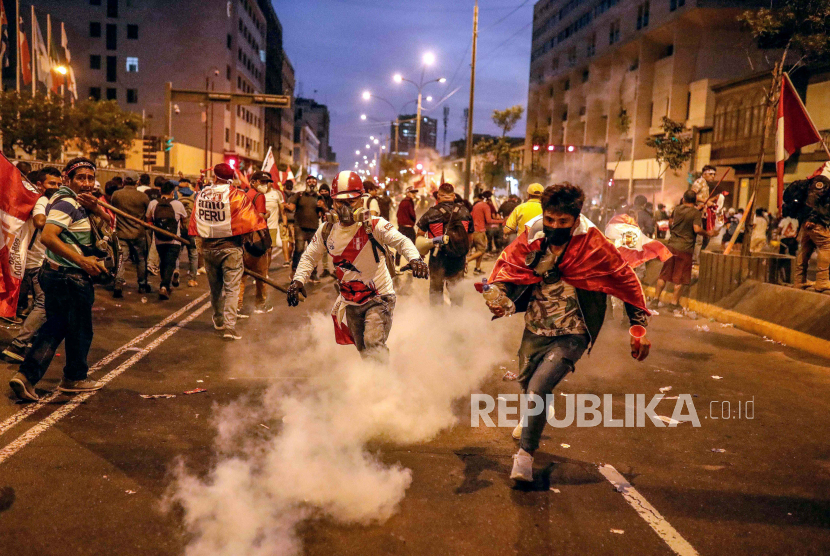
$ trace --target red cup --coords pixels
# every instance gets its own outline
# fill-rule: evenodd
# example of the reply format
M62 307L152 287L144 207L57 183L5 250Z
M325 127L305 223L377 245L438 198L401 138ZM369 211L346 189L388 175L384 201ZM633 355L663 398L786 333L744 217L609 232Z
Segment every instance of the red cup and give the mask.
M629 332L631 336L634 340L634 344L635 348L639 350L641 344L641 340L646 334L646 328L640 325L635 325L630 327Z

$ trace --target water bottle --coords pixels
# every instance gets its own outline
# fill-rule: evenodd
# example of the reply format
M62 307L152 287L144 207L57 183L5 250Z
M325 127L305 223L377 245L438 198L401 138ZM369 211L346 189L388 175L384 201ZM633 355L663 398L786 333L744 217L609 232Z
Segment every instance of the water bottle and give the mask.
M512 314L514 305L512 301L506 296L500 288L489 285L485 277L482 281L482 291L484 299L491 305L498 305L505 309L506 314Z

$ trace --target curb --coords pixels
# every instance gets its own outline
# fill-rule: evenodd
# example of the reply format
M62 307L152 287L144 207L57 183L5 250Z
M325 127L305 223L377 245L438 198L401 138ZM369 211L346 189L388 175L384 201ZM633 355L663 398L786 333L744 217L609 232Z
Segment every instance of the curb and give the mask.
M681 298L681 305L697 314L720 322L731 323L741 330L766 337L791 347L816 355L827 358L830 353L830 341L763 320L696 300L687 298ZM648 296L653 298L655 291L653 287L647 287L643 289Z

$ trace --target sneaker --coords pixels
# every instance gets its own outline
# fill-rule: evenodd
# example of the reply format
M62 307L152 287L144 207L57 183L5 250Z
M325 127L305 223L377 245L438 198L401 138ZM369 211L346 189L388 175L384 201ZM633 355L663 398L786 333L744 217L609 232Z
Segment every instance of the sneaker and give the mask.
M118 287L120 288L114 288L113 291L113 298L117 299L122 298L123 298L123 292L122 288Z
M180 275L178 271L175 271L173 275L172 281L171 283L172 287L179 287L180 283Z
M224 339L235 340L239 340L243 337L242 336L232 328L226 328L224 332L223 337Z
M203 265L203 267L197 269L197 276L199 275L206 274L206 269Z
M22 362L25 357L26 347L22 347L15 345L17 344L11 343L2 353L6 358L15 362Z
M90 379L86 379L74 381L63 378L58 386L58 390L62 392L74 393L89 392L101 389L105 385L101 382Z
M285 267L290 267L291 265L291 263L289 262L284 262L282 266Z
M39 401L40 397L36 394L34 385L31 384L25 376L20 373L15 373L8 383L19 400L26 401Z
M521 419L519 422L512 432L512 438L516 440L521 440L522 432L523 428L522 426Z
M477 275L482 275L486 273L481 269L479 268L474 268L473 273Z
M216 319L216 315L212 316L212 322L215 330L223 330L224 328L224 324L218 324Z
M170 298L170 294L169 290L165 287L161 287L158 293L160 301L161 300L167 300Z
M192 279L187 282L188 287L196 287L198 286L198 282L194 279Z
M138 289L138 293L151 293L151 289L149 284L145 283L146 284L139 284Z
M246 314L241 311L240 310L237 314L237 319L249 319L251 315L247 314Z
M274 310L273 306L267 305L262 307L257 307L254 309L254 313L258 314L269 313L273 311Z
M532 465L534 458L522 449L520 449L518 453L513 456L514 461L512 470L509 478L517 481L532 482L533 480Z

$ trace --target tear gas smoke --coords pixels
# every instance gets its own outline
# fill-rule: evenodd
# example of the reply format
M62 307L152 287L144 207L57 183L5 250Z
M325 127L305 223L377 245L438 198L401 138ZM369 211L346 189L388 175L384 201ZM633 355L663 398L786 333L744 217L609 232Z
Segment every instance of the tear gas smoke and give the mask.
M227 366L234 372L258 375L307 377L288 386L279 381L258 400L240 400L216 411L218 463L205 478L196 477L180 464L168 502L178 502L184 509L184 524L193 538L186 552L191 555L266 555L299 553L302 545L295 529L304 519L326 517L341 523L372 524L392 517L413 479L410 471L399 464L386 465L364 447L370 440L403 444L425 442L460 420L453 413L453 401L474 391L500 361L508 357L505 326L492 325L482 304L465 308L430 308L424 300L400 297L389 342L392 357L388 366L360 359L354 348L335 345L330 315L316 314L308 327L251 350L252 358L245 361L233 360ZM270 438L257 437L258 423L282 418L282 426Z

